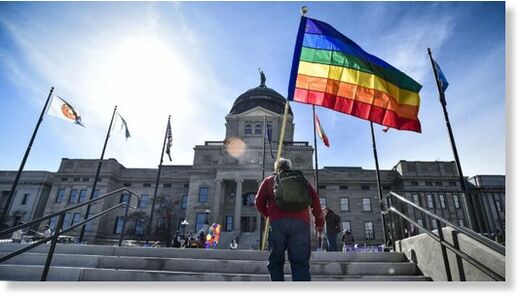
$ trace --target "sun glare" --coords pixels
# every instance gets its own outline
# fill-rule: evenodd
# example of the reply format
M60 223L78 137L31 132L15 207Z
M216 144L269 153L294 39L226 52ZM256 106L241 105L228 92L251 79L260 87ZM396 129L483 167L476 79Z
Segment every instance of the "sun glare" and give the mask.
M107 50L107 63L102 67L103 86L109 96L115 96L121 101L156 103L162 103L175 100L186 100L186 95L189 83L189 74L177 55L167 44L157 38L149 37L124 39L116 43L113 47Z

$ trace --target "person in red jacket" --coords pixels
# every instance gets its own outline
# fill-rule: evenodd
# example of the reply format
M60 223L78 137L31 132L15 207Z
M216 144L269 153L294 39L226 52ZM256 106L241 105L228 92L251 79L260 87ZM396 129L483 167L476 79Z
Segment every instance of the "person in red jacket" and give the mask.
M283 269L285 261L285 251L287 250L293 281L311 281L310 267L309 262L311 253L310 236L310 212L311 210L315 220L316 231L321 233L323 230L324 220L319 198L314 188L308 183L309 192L312 198L311 205L307 209L292 212L283 210L277 207L275 203L274 192L275 176L274 174L264 179L255 198L255 205L257 209L263 216L268 217L271 223L271 228L269 236L270 251L268 267L270 275L271 281L284 281L284 273ZM281 158L275 164L275 170L277 173L290 170L291 166L290 160Z

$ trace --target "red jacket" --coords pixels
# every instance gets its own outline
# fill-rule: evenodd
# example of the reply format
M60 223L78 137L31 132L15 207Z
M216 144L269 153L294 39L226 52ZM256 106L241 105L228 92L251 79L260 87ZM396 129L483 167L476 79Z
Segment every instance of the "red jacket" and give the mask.
M308 223L310 223L309 209L305 209L300 211L285 211L276 207L274 196L274 175L265 178L260 187L255 199L255 206L260 213L266 217L269 217L270 221L274 221L283 218L295 218L302 219ZM310 207L315 219L315 224L316 228L322 228L324 224L323 215L318 195L312 186L309 183L309 190L312 200Z

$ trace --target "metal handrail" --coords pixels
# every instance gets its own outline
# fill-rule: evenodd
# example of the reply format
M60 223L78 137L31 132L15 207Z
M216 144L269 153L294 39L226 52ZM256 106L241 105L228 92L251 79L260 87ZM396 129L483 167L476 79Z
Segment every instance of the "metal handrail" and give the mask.
M409 205L431 217L436 219L440 221L446 225L463 234L501 254L505 256L505 246L500 244L485 237L484 237L470 229L456 225L437 215L423 208L394 192L389 192L385 197L392 195L401 201Z
M140 197L137 194L123 187L94 199L53 213L36 219L24 224L0 231L0 236L4 235L17 230L34 225L55 216L59 216L58 222L56 227L56 231L49 237L44 238L0 258L0 263L23 253L29 250L45 243L51 239L51 244L47 256L47 260L42 274L41 281L46 281L50 265L53 257L56 244L58 240L59 236L86 224L91 221L124 206L125 208L125 214L121 233L118 246L121 246L122 244L129 208L136 209L130 206L132 196ZM102 211L74 225L63 230L61 230L66 212L72 210L79 208L86 205L91 204L123 191L127 192L130 194L128 202L123 202Z
M452 280L450 267L446 252L446 248L447 248L458 256L464 259L488 276L497 281L505 281L504 277L497 273L467 254L461 251L459 248L444 240L441 224L441 222L468 237L477 241L496 252L505 255L505 247L482 236L466 228L457 226L448 221L443 218L436 215L421 207L401 196L393 192L389 192L384 198L387 203L387 209L382 211L382 215L387 215L391 212L399 216L425 233L432 239L441 244L441 249L448 282ZM393 197L398 199L402 202L420 211L436 220L437 224L438 236L423 227L390 204L388 198ZM392 241L395 249L395 234Z

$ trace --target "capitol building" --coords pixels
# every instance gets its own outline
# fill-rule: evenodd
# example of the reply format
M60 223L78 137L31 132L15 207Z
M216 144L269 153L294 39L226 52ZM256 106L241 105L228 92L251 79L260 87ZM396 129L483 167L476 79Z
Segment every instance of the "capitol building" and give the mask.
M272 173L274 159L266 149L264 170L264 126L276 133L280 131L286 99L263 83L259 86L248 90L236 99L225 118L226 134L195 146L193 165L163 165L154 211L151 234L151 241L164 241L163 233L196 233L207 223L220 223L222 228L220 247L227 247L230 240L238 236L241 249L258 248L264 221L254 207L254 197L263 177ZM63 158L57 172L27 171L23 173L10 209L8 225L26 222L88 200L92 191L95 197L124 187L139 195L138 199L134 197L130 200L131 208L125 230L125 239L143 241L146 237L158 168L127 168L114 159L104 159L96 189L92 188L98 160ZM462 193L454 161L396 161L394 168L381 170L381 186L384 194L393 191L426 209L461 226L468 226L468 214L473 220L476 231L488 235L505 230L505 176L479 175L466 179L470 195L468 199L468 213L463 211ZM321 204L330 208L341 217L342 229L351 231L356 242L371 245L383 244L384 239L375 170L358 167L325 167L318 170L319 184L316 188L313 161L314 148L308 142L294 139L294 115L289 111L284 139L280 141L277 133L272 134L273 151L283 141L282 156L291 160L295 169L301 170L319 192ZM115 244L121 235L125 210L121 208L86 225L84 241L97 244ZM0 171L0 212L4 207L16 171ZM128 194L117 194L108 199L97 202L90 208L91 216L130 198ZM65 216L64 228L79 222L86 212L86 206ZM430 229L436 228L434 223L418 217L418 222ZM55 228L57 217L33 229L42 229L46 223ZM79 236L79 230L70 232L70 236Z

